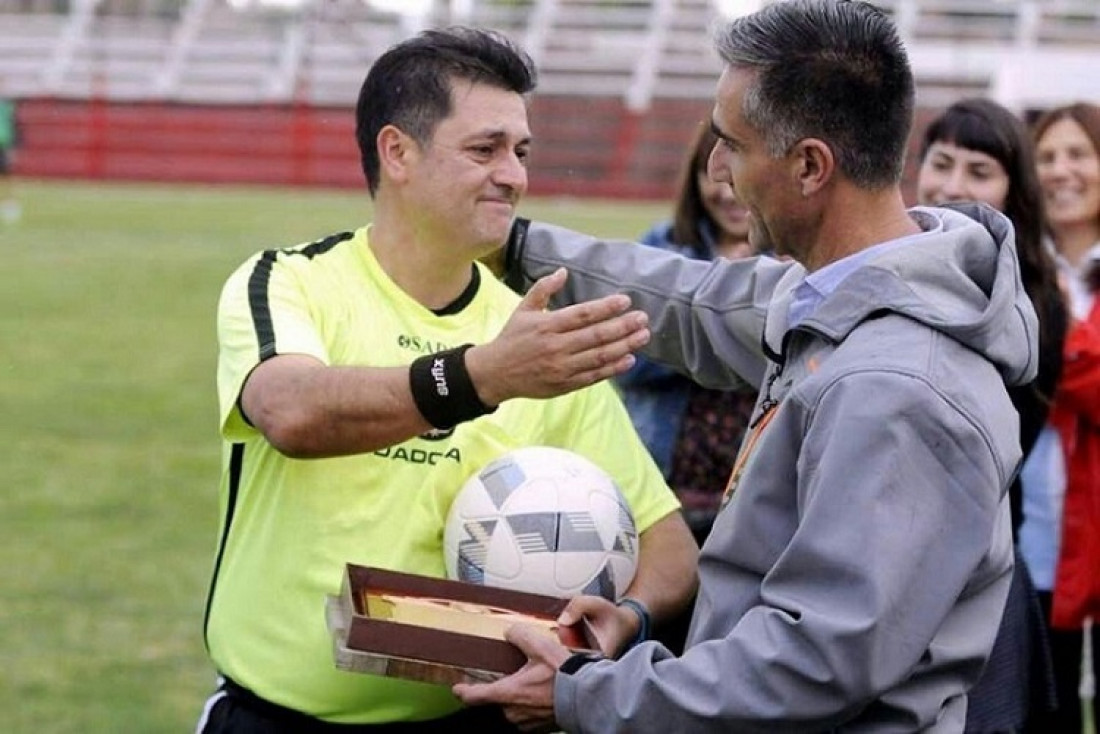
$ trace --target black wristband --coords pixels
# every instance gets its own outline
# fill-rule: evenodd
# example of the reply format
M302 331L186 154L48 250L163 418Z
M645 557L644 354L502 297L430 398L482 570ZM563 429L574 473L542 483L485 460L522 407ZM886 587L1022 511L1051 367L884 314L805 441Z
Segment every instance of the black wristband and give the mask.
M455 348L420 357L413 362L409 371L410 386L413 398L421 414L434 428L442 430L449 429L462 422L494 412L496 408L485 405L478 396L465 365L465 352L474 345L466 344Z

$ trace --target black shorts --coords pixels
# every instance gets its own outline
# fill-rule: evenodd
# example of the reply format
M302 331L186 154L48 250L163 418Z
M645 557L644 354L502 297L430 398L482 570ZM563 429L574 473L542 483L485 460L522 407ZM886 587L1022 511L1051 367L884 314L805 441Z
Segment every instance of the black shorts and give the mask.
M0 147L0 175L6 175L10 173L11 155L10 157L9 149L5 147Z
M221 685L216 693L207 702L196 734L460 734L467 731L489 734L514 734L520 730L508 722L498 706L469 707L444 718L429 721L383 724L336 724L320 720L267 701L230 680Z

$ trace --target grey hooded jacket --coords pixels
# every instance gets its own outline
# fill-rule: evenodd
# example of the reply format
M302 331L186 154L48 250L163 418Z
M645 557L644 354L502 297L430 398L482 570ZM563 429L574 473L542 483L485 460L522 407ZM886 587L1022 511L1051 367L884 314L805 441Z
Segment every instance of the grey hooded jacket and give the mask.
M1019 460L1017 417L1004 388L1032 380L1037 366L1037 320L1020 281L1010 223L989 207L974 206L957 210L917 208L910 214L927 232L941 222L943 231L887 251L853 271L807 320L788 330L787 313L793 290L807 274L800 265L768 259L702 262L622 242L601 241L557 227L535 223L514 229L510 265L528 282L563 265L571 271L559 305L624 291L649 317L653 338L643 351L709 386L762 385L754 426L742 447L740 478L701 553L699 593L685 653L677 659L657 643L640 644L617 661L592 663L555 679L555 715L568 732L962 731L968 688L977 680L994 641L1010 581L1012 552L1006 491ZM758 417L774 404L769 421Z

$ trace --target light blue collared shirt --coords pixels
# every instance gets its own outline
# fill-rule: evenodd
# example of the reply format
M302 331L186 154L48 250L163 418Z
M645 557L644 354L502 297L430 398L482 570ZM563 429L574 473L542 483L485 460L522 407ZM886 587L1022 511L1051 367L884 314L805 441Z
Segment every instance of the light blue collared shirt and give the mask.
M810 274L795 288L788 312L788 328L793 328L811 316L825 299L832 294L846 277L870 260L890 250L911 244L927 235L941 232L943 228L942 221L937 220L934 226L919 233L880 243L840 259Z

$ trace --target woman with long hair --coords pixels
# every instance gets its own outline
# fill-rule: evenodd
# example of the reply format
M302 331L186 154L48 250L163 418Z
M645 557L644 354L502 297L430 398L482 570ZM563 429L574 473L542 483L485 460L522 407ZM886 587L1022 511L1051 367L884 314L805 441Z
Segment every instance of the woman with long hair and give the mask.
M1048 110L1034 127L1038 177L1043 194L1050 240L1072 318L1065 345L1063 371L1048 425L1039 441L1044 450L1024 467L1025 522L1021 530L1021 543L1049 620L1059 708L1051 717L1035 724L1034 731L1081 731L1083 717L1079 695L1086 625L1100 614L1100 302L1095 296L1100 284L1100 122L1100 106L1080 103ZM1093 635L1092 661L1100 651Z
M1013 223L1022 279L1040 320L1039 376L1031 384L1008 391L1020 416L1020 441L1025 457L1031 451L1047 419L1061 367L1061 352L1066 329L1066 315L1051 254L1043 247L1043 210L1031 139L1022 121L1002 106L987 99L968 99L953 104L926 128L921 147L917 192L920 204L940 205L958 201L981 201L1004 213ZM1026 564L1017 551L1013 582L994 649L981 681L970 691L966 727L968 732L1007 732L1022 729L1030 714L1047 711L1054 707L1050 655L1038 599ZM1009 488L1015 538L1022 519L1022 489L1018 480Z

